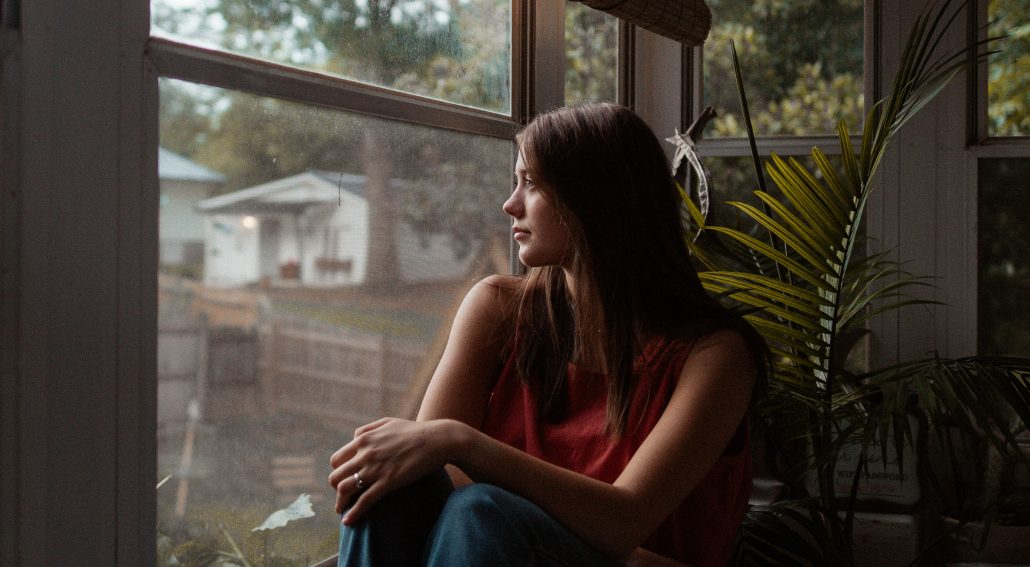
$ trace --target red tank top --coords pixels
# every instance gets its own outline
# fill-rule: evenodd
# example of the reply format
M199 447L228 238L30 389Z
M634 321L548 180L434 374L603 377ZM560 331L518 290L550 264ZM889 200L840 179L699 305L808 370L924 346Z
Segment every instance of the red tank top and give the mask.
M614 482L661 416L675 387L689 348L678 342L658 341L647 348L636 365L638 381L631 403L627 432L618 439L612 439L605 433L606 413L606 393L604 375L570 365L568 372L568 404L565 418L559 423L546 423L539 415L532 389L523 386L514 371L514 357L509 357L492 391L483 429L490 436L546 461L608 483ZM747 507L752 488L752 477L748 429L745 418L717 462L695 488L643 544L648 550L700 567L726 565L734 539Z

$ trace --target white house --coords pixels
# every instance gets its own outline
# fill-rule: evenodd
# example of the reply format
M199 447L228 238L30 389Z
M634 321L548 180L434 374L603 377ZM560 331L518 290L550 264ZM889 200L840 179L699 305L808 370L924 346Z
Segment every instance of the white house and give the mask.
M305 285L330 287L356 285L364 282L368 262L369 236L369 208L364 193L364 175L316 171L303 173L204 200L198 204L198 210L205 215L205 285L232 287L268 280L296 280ZM419 234L407 223L397 222L394 243L401 281L407 283L460 279L468 274L474 253L456 257L450 236L440 234ZM390 183L394 189L402 190L406 183L396 179Z
M158 173L160 181L160 211L159 215L160 265L200 265L204 259L204 216L195 208L198 202L209 197L226 180L223 175L163 148L158 149Z

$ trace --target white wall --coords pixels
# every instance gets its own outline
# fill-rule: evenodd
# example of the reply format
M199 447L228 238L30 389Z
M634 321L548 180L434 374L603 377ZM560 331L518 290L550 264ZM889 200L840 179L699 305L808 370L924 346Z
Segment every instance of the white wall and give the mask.
M253 227L244 226L244 215L207 214L204 225L205 249L204 284L216 287L237 287L258 282L260 278L259 227L256 223Z
M159 223L160 247L160 261L162 265L176 265L193 261L187 255L189 247L199 247L202 251L205 235L204 216L196 209L196 205L200 200L209 197L214 187L212 184L182 181L164 180L161 184Z
M212 184L181 181L161 181L160 217L159 222L159 232L161 240L182 241L202 241L204 237L204 217L196 208L197 202L210 196L214 188Z
M305 284L331 286L360 284L364 279L367 263L368 235L369 230L367 201L347 191L341 192L339 204L333 204L321 209L310 211L305 219L302 274L302 279ZM317 268L316 259L332 253L335 244L335 258L344 261L351 261L351 271L322 271ZM336 243L328 242L330 250L326 250L326 230L330 231L330 238L335 234Z

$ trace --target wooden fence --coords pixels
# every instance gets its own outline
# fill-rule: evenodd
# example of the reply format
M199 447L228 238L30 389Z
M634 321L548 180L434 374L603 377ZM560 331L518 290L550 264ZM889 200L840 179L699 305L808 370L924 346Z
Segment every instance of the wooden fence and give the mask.
M159 427L183 425L187 422L187 410L189 402L195 399L200 403L204 401L207 392L208 346L208 330L204 319L182 319L159 322L158 337L158 420Z
M367 334L309 320L277 314L267 317L261 331L261 356L259 371L264 406L271 411L290 411L321 418L335 426L353 428L387 415L396 415L406 399L412 378L418 374L426 354L425 347L396 340L385 334Z

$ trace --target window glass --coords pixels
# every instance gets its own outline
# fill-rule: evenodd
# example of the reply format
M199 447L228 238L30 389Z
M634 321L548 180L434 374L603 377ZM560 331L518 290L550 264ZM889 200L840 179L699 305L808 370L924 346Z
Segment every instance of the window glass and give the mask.
M1030 240L1030 195L1026 190L1026 181L1030 176L1030 159L1026 158L979 159L979 208L978 213L979 283L978 338L980 354L1030 356L1030 326L1026 317L1030 310L1030 255L1027 251L1027 244Z
M992 136L1030 136L1030 23L1030 3L1025 0L992 0L988 3L989 37L1009 36L992 44L991 48L1000 51L988 60L988 134Z
M708 135L723 137L746 137L733 70L730 41L734 41L739 57L752 120L757 136L795 136L833 133L839 121L845 118L852 133L861 131L863 106L863 0L785 0L756 2L752 0L710 0L714 25L704 47L704 101L719 112Z
M511 142L412 126L170 80L161 80L159 176L161 185L158 374L158 480L173 475L158 491L159 565L172 564L201 549L232 552L237 545L251 565L311 565L335 552L338 522L326 482L328 456L351 437L354 428L384 415L413 416L445 341L451 318L466 290L483 274L508 270L508 223L500 208L510 188ZM309 494L315 515L273 530L252 532L270 515L304 495Z
M152 34L272 61L328 73L396 89L505 113L510 109L511 0L406 0L386 2L379 0L309 0L286 2L279 0L152 0Z
M618 19L599 10L593 9L579 2L565 1L565 63L565 104L589 102L617 102L618 52Z

